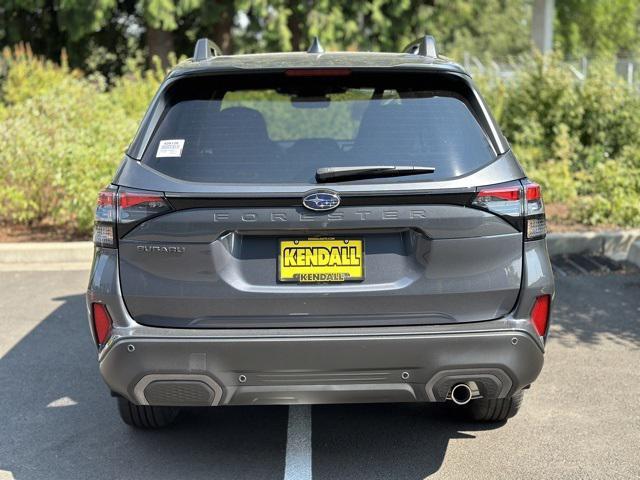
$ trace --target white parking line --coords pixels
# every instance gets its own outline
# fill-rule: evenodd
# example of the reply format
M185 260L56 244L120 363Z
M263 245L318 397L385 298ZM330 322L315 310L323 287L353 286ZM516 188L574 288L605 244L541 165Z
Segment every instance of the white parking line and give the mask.
M64 407L73 406L77 405L77 402L71 398L67 396L65 396L51 402L45 407L50 408L57 408Z
M311 406L307 405L289 405L285 467L284 480L310 480L312 477L312 443Z

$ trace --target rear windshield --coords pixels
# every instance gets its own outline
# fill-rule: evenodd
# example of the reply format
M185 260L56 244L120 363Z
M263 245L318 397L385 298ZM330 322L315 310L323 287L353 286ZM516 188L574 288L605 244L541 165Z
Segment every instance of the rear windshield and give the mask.
M435 167L435 174L357 181L378 183L449 179L469 173L489 163L497 156L463 94L453 90L442 90L439 85L408 77L401 82L391 76L376 77L351 75L344 77L288 77L283 74L264 77L213 77L183 80L168 91L163 114L143 157L145 165L172 177L189 181L223 183L316 183L315 174L318 168L391 165Z

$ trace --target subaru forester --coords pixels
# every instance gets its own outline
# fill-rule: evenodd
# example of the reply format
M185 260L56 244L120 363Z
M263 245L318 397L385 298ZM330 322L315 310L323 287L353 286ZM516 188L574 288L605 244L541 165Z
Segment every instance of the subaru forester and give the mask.
M542 368L554 283L545 241L546 225L540 186L528 179L468 74L460 66L438 55L432 36L416 40L404 53L325 52L316 40L307 52L236 55L223 55L209 39L198 40L193 58L175 66L160 86L110 185L98 195L94 232L95 254L87 297L89 324L98 349L99 369L126 423L142 428L168 425L183 406L392 402L450 402L478 421L503 421L518 412L525 391L536 380Z

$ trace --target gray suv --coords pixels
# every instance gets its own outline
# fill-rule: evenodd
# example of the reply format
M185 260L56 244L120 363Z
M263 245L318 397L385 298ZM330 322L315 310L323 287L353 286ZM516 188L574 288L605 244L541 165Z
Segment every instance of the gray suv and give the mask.
M101 373L117 402L122 420L136 427L157 427L170 423L182 406L383 402L450 402L477 421L502 421L516 414L524 394L541 371L554 284L546 246L544 209L540 186L528 180L465 70L437 54L432 36L416 40L404 53L325 53L317 39L307 52L224 56L207 38L197 41L194 57L172 69L158 90L111 184L100 193L95 218L95 254L87 297L87 306Z

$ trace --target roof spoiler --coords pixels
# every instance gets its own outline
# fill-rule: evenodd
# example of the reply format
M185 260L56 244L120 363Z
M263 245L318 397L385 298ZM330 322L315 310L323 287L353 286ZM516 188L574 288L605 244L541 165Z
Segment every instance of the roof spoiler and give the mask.
M200 61L207 60L214 57L223 55L219 46L208 38L199 38L196 43L193 57L194 61Z
M404 53L423 56L427 57L438 58L438 54L437 52L435 38L430 35L426 35L417 39L411 43L404 49Z

